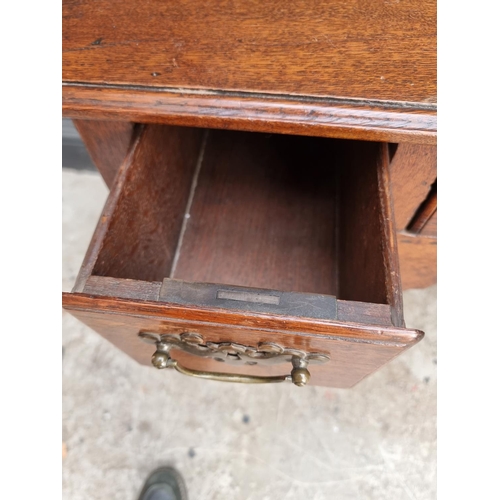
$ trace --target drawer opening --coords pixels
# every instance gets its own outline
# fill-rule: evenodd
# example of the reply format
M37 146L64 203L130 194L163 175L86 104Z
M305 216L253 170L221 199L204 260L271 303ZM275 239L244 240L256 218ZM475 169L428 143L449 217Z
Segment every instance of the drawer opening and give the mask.
M85 281L93 276L158 283L167 277L190 282L213 283L294 292L333 295L339 300L390 305L393 325L402 326L399 277L387 176L389 156L388 144L334 139L176 127L160 125L149 125L142 128L117 177L84 264L75 291L82 291Z

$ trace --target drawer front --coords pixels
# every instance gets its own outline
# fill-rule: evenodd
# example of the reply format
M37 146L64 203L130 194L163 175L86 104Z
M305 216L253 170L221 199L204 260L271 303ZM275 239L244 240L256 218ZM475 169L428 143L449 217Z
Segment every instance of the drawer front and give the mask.
M311 384L349 388L421 339L422 332L404 328L396 237L390 189L388 145L382 144L217 131L161 126L142 126L117 175L72 293L63 295L63 307L142 364L150 364L156 348L155 359L186 373L192 370L260 377L285 375L308 366Z
M329 360L321 364L311 364L308 368L311 374L310 385L316 385L349 388L420 340L422 332L394 328L380 327L344 322L301 320L284 317L262 316L258 318L205 309L186 309L150 301L141 303L131 300L83 294L64 294L65 308L72 314L141 364L150 365L155 346L143 341L140 336L141 332L179 336L185 333L194 333L200 335L204 342L231 343L256 349L262 344L272 343L287 349L296 349L307 354L318 353L328 356ZM291 366L287 360L273 365L235 365L201 357L177 349L172 356L189 368L218 372L265 376L273 376L289 373Z

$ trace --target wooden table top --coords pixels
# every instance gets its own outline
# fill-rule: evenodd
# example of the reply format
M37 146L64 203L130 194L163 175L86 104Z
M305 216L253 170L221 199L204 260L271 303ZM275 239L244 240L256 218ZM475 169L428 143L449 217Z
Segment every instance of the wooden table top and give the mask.
M318 0L261 1L181 0L63 0L63 105L67 116L95 116L148 121L177 120L183 124L271 131L271 122L278 132L388 140L389 136L414 142L436 142L436 0Z

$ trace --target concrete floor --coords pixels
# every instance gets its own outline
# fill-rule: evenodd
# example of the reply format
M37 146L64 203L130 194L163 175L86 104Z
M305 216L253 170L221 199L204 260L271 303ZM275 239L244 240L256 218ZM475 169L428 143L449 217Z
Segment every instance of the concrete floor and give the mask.
M339 390L311 387L300 389L290 385L242 386L195 380L176 373L159 372L139 365L68 314L63 314L63 499L135 500L143 481L151 470L160 465L173 465L184 475L191 500L255 500L434 499L436 492L436 286L423 290L411 290L404 293L406 325L426 331L424 340L351 390ZM71 289L107 194L107 189L98 174L63 169L63 291Z

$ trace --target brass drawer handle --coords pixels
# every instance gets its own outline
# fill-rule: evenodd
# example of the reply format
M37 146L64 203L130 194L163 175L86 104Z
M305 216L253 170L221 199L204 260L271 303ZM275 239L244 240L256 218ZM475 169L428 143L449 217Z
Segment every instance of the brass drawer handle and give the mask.
M219 343L204 342L202 335L191 333L184 333L180 335L168 334L162 335L146 332L139 332L140 338L146 342L156 344L156 350L152 357L152 365L158 369L172 368L183 374L199 378L227 382L254 384L263 383L277 383L289 381L300 387L305 386L311 377L308 368L309 363L323 363L329 360L329 356L321 353L307 353L303 351L294 349L287 349L273 343L262 343L256 348L227 342ZM269 377L248 375L232 374L195 370L183 366L171 356L171 349L178 349L199 356L237 365L253 365L257 364L266 365L281 363L285 361L292 363L292 369L290 374Z
M274 376L268 376L270 377L222 373L196 370L184 367L170 357L170 353L164 349L158 348L152 357L152 365L159 369L172 368L183 374L199 378L225 382L230 382L250 384L269 383L277 383L287 381L291 381L296 385L300 387L306 385L310 378L310 373L307 369L308 362L297 357L292 357L292 362L293 368L290 375Z

